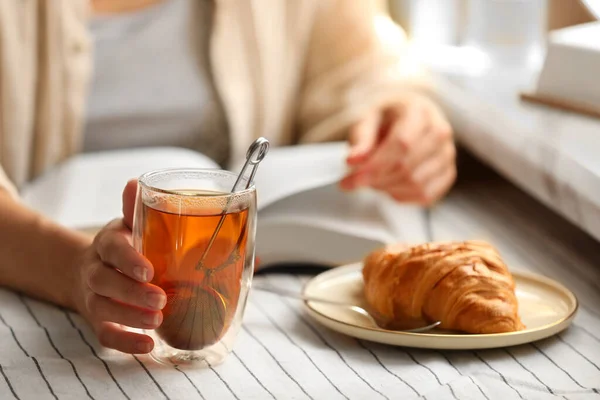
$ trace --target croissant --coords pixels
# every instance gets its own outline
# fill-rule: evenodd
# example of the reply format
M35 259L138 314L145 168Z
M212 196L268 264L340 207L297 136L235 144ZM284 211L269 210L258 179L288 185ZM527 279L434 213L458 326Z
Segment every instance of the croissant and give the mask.
M483 241L429 243L409 248L396 245L374 251L366 257L363 268L364 292L368 307L379 324L388 329L408 329L426 325L436 321L441 321L439 328L479 334L500 333L517 331L525 328L518 315L518 304L515 292L515 283L507 267L494 247Z

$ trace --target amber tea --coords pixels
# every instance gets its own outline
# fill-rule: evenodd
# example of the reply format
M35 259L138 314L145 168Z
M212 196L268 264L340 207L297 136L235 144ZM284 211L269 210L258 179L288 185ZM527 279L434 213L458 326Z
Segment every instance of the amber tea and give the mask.
M255 169L247 176L213 168L179 168L152 171L142 175L138 180L133 223L133 244L135 249L146 257L154 266L153 284L160 286L167 293L167 305L162 309L163 320L159 328L143 331L154 339L154 347L150 355L157 361L168 364L192 364L199 367L220 364L233 350L234 343L241 327L248 294L253 276L257 214L256 191L252 181ZM262 145L257 156L255 151L249 152L247 163L255 166L266 153Z
M204 199L221 197L225 199L224 193L205 191L177 191L182 196L151 204L142 203L142 228L141 251L154 266L155 274L152 282L165 290L168 300L163 312L163 322L156 332L163 341L175 349L188 350L199 350L217 343L229 329L238 308L242 287L242 278L246 257L249 224L247 207L224 214L224 221L202 264L199 263L222 216L223 207L204 207L198 206Z

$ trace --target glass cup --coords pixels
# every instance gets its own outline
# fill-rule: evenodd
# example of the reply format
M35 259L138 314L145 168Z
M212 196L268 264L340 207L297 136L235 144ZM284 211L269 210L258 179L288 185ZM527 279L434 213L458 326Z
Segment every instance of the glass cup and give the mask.
M215 365L222 362L232 350L235 339L240 329L254 268L256 221L256 193L254 187L231 194L237 176L227 171L212 169L170 169L146 173L139 178L133 225L133 246L154 265L154 275L151 283L161 287L167 294L167 303L163 311L163 321L157 329L145 332L156 341L151 356L157 361L170 364L204 364ZM218 233L211 241L218 226Z

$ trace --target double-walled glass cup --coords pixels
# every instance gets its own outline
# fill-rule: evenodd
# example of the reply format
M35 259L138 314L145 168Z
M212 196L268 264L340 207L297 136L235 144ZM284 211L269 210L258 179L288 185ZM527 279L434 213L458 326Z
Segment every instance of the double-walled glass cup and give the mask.
M227 171L212 169L171 169L146 173L139 178L133 229L134 247L150 261L155 269L152 283L161 287L167 294L167 303L163 311L163 322L157 329L147 332L156 341L152 355L157 361L172 364L207 363L213 366L223 361L231 351L240 328L254 269L256 218L256 193L254 187L231 194L237 176ZM218 233L212 237L218 226Z

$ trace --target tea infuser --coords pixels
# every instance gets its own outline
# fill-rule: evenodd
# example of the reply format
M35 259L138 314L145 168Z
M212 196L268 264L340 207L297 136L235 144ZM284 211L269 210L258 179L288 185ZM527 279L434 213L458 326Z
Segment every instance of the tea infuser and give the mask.
M246 171L250 167L252 168L249 176L246 181L246 184L243 190L250 188L253 182L259 164L264 158L268 152L270 144L266 138L260 137L253 142L249 147L246 154L246 160L231 190L232 194L240 190L238 187L243 182ZM230 196L224 208L220 219L196 267L197 270L203 269L205 259L217 236L224 222L227 215L228 209L234 196ZM234 258L242 239L245 235L246 227L244 227L234 250L228 260L222 265L226 266L231 264L231 258ZM214 270L219 270L224 266L220 266Z
M370 319L373 324L377 326L380 326L372 311L371 312L362 307L352 304L344 302L306 295L296 292L270 286L258 285L254 285L251 287L255 290L263 291L282 296L302 300L309 302L315 302L332 305L344 307L365 316ZM398 330L394 330L398 332L417 333L425 332L435 328L441 324L441 321L437 321L427 325L410 329Z

